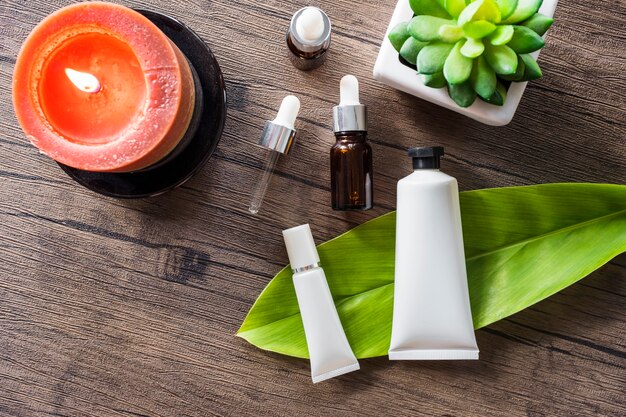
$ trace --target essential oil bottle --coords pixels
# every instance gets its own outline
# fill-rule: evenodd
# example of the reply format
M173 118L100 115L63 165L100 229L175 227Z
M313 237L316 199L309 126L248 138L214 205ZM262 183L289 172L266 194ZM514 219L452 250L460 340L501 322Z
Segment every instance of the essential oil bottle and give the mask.
M373 184L372 151L370 146L367 142L367 108L359 102L359 86L357 78L352 75L347 75L341 79L340 88L340 104L333 109L334 123L334 130L336 141L330 152L331 168L331 179L332 209L337 210L367 210L373 208Z
M327 15L319 8L310 6L300 9L293 15L287 35L287 44L289 51L289 57L293 65L297 68L304 71L312 70L322 65L325 61L331 40L331 22Z

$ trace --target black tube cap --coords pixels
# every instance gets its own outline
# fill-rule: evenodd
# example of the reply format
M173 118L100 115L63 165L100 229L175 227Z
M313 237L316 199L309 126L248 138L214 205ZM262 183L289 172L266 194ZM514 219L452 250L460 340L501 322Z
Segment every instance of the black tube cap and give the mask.
M420 147L412 148L408 150L408 155L412 158L413 162L413 169L439 169L440 165L440 157L444 155L444 148L439 146L434 147Z

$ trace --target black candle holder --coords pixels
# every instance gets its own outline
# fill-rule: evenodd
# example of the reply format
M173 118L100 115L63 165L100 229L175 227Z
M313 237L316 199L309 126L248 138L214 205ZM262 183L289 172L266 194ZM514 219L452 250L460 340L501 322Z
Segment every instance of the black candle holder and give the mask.
M196 33L177 20L160 13L143 10L136 10L151 21L170 38L187 58L193 75L195 88L195 107L187 132L173 151L164 158L153 165L138 171L123 173L93 172L76 169L59 163L60 167L73 179L85 187L100 194L118 198L140 198L156 196L171 190L183 184L202 168L217 147L225 123L227 107L225 83L218 62L209 48Z

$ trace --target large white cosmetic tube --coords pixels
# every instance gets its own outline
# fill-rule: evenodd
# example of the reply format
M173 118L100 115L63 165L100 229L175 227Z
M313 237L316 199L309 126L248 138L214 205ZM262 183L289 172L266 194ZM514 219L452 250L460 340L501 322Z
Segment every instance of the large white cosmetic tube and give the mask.
M291 266L294 272L293 279L304 328L310 359L313 384L359 369L359 364L350 346L343 329L330 292L323 269L319 265L319 258L309 225L307 224L283 231L284 238Z
M409 154L413 159L414 173L399 181L397 191L396 245L394 304L391 343L388 357L393 360L431 360L478 359L479 350L476 343L470 307L460 211L457 179L439 171L439 160L444 148L438 147L410 149Z

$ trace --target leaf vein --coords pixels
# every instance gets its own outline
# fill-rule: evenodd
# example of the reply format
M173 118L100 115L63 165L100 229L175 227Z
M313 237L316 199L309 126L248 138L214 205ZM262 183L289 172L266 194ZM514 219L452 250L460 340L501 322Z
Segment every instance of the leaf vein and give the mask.
M626 213L626 209L607 215L588 220L584 222L578 223L565 227L553 230L549 232L540 235L525 239L499 247L496 249L466 258L466 263L484 257L521 245L525 245L543 239L552 235L556 235L562 233L567 232L588 226L591 224L605 220L613 217L617 217Z

